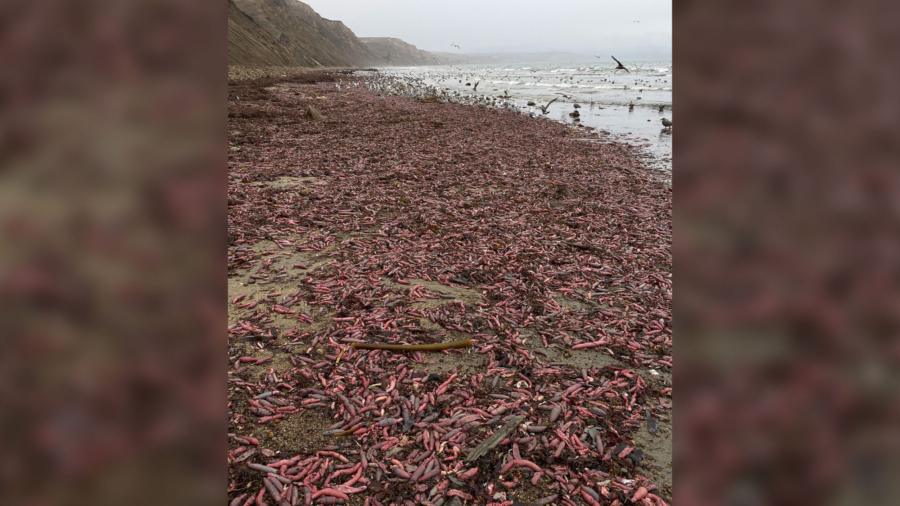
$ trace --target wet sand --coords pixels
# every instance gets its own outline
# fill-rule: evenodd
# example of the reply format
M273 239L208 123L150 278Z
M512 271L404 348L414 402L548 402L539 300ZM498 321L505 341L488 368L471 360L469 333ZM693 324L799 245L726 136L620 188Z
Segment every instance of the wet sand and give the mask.
M609 138L640 147L648 157L647 163L671 174L672 167L672 131L664 129L660 122L663 117L673 120L672 86L673 78L671 61L629 62L630 72L616 71L614 63L606 58L595 62L581 62L577 64L559 64L479 65L385 68L379 69L379 75L395 76L408 83L434 86L467 95L475 94L516 104L524 112L529 111L529 100L540 106L556 99L549 107L547 115L543 117L570 124L577 123L604 131ZM576 120L568 115L580 104L580 117ZM480 83L476 91L467 84ZM665 109L660 113L659 106Z
M635 147L607 141L602 134L508 112L382 96L357 88L336 90L332 82L289 78L232 82L229 88L229 363L230 434L259 439L258 446L230 438L230 461L255 449L247 459L231 465L229 498L261 492L266 473L247 469L246 462L264 465L283 458L314 459L317 451L334 450L358 464L360 451L397 438L399 453L371 451L369 466L355 488L369 480L367 490L349 495L349 504L361 504L367 496L383 502L435 504L445 493L428 493L443 480L477 504L514 499L528 503L555 493L578 504L587 504L577 488L570 490L545 476L532 485L529 469L498 473L514 451L545 468L557 465L560 475L625 502L639 485L670 502L671 490L671 187L658 171L645 165ZM540 442L533 449L524 428L477 463L480 471L469 482L449 480L470 465L459 466L452 456L465 454L503 422L481 419L441 447L442 473L417 488L390 474L378 478L376 465L424 451L423 432L442 430L421 420L428 413L448 422L454 414L488 412L506 403L532 425L550 425L545 435L556 449L557 433L577 438L598 427L605 453L580 448L574 441L556 461ZM455 341L470 337L475 347L430 355L371 352L348 348L353 341L401 343ZM343 392L360 409L395 381L395 400L363 415L364 428L348 439L322 435L328 426L356 419L336 394ZM414 399L426 407L407 434L397 426L377 429L378 419L402 416L399 407ZM254 396L273 391L271 412L286 406L283 418L266 421L251 411ZM442 394L424 379L432 373L455 382ZM642 461L609 454L620 447L644 451ZM559 421L549 424L544 407L553 404L565 409ZM644 407L660 422L655 436L647 432ZM609 417L594 420L585 408L605 404ZM310 104L326 117L313 122L302 117ZM607 344L585 349L571 348L600 339ZM585 389L557 397L577 383ZM330 462L328 474L340 469L341 461ZM610 396L589 397L607 388Z

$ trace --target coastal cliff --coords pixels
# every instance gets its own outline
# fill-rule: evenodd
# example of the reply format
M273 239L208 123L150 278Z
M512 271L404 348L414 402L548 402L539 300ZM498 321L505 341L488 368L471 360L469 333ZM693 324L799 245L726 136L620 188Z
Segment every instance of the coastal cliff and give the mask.
M324 19L309 6L296 0L228 0L228 31L229 65L250 66L290 66L313 67L363 66L375 64L378 60L343 22Z
M371 53L379 59L377 65L390 66L440 65L450 63L448 59L420 49L397 38L379 37L362 37L358 40L363 42Z
M448 59L419 49L397 38L373 37L359 38L340 21L324 19L308 5L296 0L228 0L228 31L229 65L245 67L343 67L432 65L449 63Z

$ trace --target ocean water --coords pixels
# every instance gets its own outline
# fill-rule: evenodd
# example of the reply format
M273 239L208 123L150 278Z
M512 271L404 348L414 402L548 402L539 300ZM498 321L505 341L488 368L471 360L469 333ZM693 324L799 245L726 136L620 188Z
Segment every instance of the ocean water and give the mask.
M615 64L608 56L595 62L579 62L564 64L531 63L488 65L456 65L382 68L379 73L463 93L498 97L515 104L526 113L531 109L526 103L533 101L539 106L557 98L548 109L547 118L571 124L577 123L569 114L580 104L578 123L595 128L604 136L639 146L648 154L649 164L665 170L671 170L672 143L672 130L665 130L660 122L663 117L673 120L672 101L673 69L671 60L637 61L622 61L629 71L614 70ZM478 81L477 91L471 91Z

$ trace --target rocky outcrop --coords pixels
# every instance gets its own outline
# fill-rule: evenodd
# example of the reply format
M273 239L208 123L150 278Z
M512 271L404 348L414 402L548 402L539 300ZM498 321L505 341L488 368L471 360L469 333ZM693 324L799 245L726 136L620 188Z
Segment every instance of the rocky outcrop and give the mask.
M324 19L309 6L296 0L228 0L228 29L229 65L246 66L291 66L316 67L369 66L380 62L343 22Z
M379 37L362 37L358 40L363 42L371 53L378 59L378 65L389 66L408 66L431 65L440 65L449 63L448 59L420 49L397 38Z

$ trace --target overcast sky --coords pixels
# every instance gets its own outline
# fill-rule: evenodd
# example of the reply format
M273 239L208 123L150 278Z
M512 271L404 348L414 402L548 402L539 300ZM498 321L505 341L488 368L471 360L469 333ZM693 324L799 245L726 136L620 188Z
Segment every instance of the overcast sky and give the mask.
M621 54L623 58L646 52L671 55L672 21L671 0L303 0L324 18L343 21L358 37L397 37L424 50L451 52L518 52L563 51L587 54ZM461 49L450 46L457 43Z

